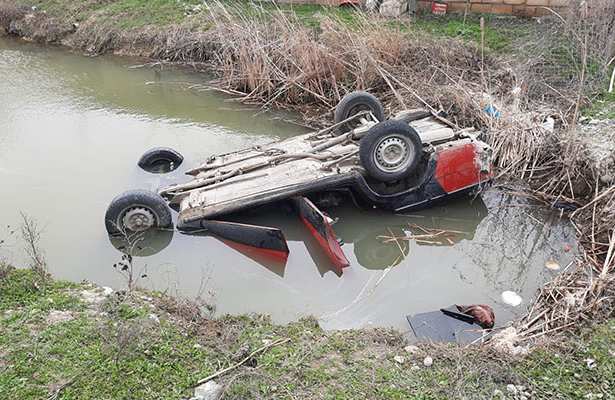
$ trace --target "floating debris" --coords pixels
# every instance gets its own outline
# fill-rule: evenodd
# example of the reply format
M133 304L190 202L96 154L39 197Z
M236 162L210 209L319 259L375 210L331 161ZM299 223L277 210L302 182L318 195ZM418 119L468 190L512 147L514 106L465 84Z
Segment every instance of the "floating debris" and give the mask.
M384 243L397 243L400 241L414 241L418 244L439 245L452 245L460 241L460 240L470 234L467 232L452 230L436 229L432 229L415 224L408 224L411 232L408 233L402 236L390 235L381 235L377 237ZM412 231L417 231L421 233L416 234L412 233Z
M475 304L473 305L456 305L457 309L462 313L472 316L474 318L474 322L481 326L481 327L485 329L490 329L494 327L495 321L495 314L493 310L490 306L482 304Z
M522 300L521 296L520 296L516 293L512 291L504 291L501 295L501 297L504 303L511 306L515 307L521 304Z

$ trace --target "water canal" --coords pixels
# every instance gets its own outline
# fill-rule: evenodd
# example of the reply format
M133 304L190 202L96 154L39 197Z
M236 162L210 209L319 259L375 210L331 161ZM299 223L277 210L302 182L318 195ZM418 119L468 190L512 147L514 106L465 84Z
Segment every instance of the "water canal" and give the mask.
M102 217L109 202L117 193L134 188L153 189L183 179L182 172L210 155L230 151L305 132L305 128L287 121L293 115L260 112L214 92L202 90L204 75L188 70L167 67L134 68L143 61L127 58L105 57L91 58L61 50L0 38L0 195L1 201L0 257L18 266L27 264L17 232L22 212L34 218L43 229L41 243L52 275L74 281L87 280L118 289L125 280L112 266L122 256L106 236ZM135 265L147 275L138 284L189 298L199 295L214 305L217 314L264 313L281 323L313 314L327 330L379 326L409 329L404 316L455 304L487 303L495 308L498 326L522 314L535 291L555 274L544 266L551 259L564 267L574 258L575 235L571 226L555 214L493 189L474 199L464 199L416 213L398 216L344 206L332 212L339 220L334 227L352 264L341 277L332 272L296 217L267 211L253 219L284 229L291 252L287 265L272 265L248 258L214 238L169 233L148 256L135 258ZM186 159L178 171L165 175L153 175L140 170L135 163L143 152L156 145L176 148ZM383 236L402 235L422 229L455 231L443 241L383 243ZM510 289L525 299L518 308L503 304L500 295Z

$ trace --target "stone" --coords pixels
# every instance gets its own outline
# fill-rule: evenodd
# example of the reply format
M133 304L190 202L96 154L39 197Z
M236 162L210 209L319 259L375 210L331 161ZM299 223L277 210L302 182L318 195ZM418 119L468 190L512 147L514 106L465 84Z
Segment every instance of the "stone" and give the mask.
M393 18L398 17L405 13L407 10L408 5L407 1L403 0L384 0L380 6L379 11L382 16Z
M215 382L216 381L211 380L195 388L194 399L205 400L216 400L220 399L223 393L224 387Z
M94 305L98 305L104 301L108 296L111 293L106 289L113 290L109 288L101 288L93 287L90 289L81 290L80 294L81 298L87 303Z
M69 311L51 310L49 314L47 315L46 319L46 323L50 325L53 325L73 320L74 318L73 314Z
M508 327L493 336L490 342L491 346L498 351L506 353L512 355L520 355L527 354L529 351L528 347L521 346L516 343L519 341L519 335L514 327Z
M404 351L410 354L414 354L418 352L419 350L419 348L417 346L413 345L409 345L405 347L404 346Z

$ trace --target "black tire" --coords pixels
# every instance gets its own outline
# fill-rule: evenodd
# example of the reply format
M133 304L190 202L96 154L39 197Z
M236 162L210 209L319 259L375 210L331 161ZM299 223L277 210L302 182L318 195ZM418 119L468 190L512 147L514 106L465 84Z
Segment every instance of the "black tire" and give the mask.
M137 165L147 172L156 173L165 173L170 172L178 168L183 161L183 156L178 152L173 149L166 147L157 147L149 150L141 156Z
M379 99L367 92L361 91L354 91L344 96L335 108L334 123L336 124L362 111L370 110L379 121L385 121L385 115L383 106ZM337 133L341 134L355 128L359 123L352 121L342 125L336 129Z
M124 225L123 221L127 212L138 208L146 210L152 214L154 220L153 225L146 229L157 228L167 228L172 227L172 216L165 200L159 194L146 190L130 190L119 195L112 200L105 214L105 224L108 234L114 234L127 232L134 232Z
M405 122L394 120L388 120L374 125L365 136L360 140L359 147L359 153L361 164L366 170L369 176L383 182L388 182L400 180L408 176L414 172L420 160L422 152L422 142L417 132ZM388 160L379 158L380 152L395 150L400 152L400 161L395 163L387 164Z

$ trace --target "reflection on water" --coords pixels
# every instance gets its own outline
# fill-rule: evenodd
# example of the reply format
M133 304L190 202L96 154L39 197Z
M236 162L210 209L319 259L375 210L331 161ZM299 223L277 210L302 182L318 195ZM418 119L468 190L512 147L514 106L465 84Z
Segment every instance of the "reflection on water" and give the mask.
M0 40L0 152L1 206L0 219L6 225L19 226L19 211L25 211L44 227L41 243L54 276L75 281L90 280L103 285L119 287L126 283L112 266L121 258L121 251L132 253L136 269L147 268L147 276L138 284L191 297L203 290L203 281L219 313L269 313L279 323L314 314L326 329L384 326L408 330L405 315L434 310L454 304L489 303L495 308L498 325L522 313L537 288L554 274L543 266L552 259L565 266L573 257L562 248L574 244L574 230L555 215L497 191L488 191L479 199L462 199L408 215L394 215L347 205L328 211L338 222L333 226L351 263L340 277L333 273L327 260L293 213L283 208L251 215L243 222L280 227L289 241L290 254L286 265L273 265L208 236L190 236L163 230L150 238L108 241L102 219L110 199L126 189L152 189L185 179L182 172L213 154L234 150L305 132L298 127L242 107L210 92L198 92L190 87L203 81L202 75L176 70L130 69L135 60L100 57L92 59L62 51ZM135 165L143 151L156 146L168 146L179 150L186 159L178 170L162 175L145 173ZM26 260L16 240L0 248L0 256L20 265ZM500 293L506 290L517 291L525 300L517 309L500 303Z
M136 257L148 257L158 253L167 247L171 242L174 233L174 229L152 229L144 232L131 233L127 232L119 234L109 235L109 242L118 250L122 253Z

